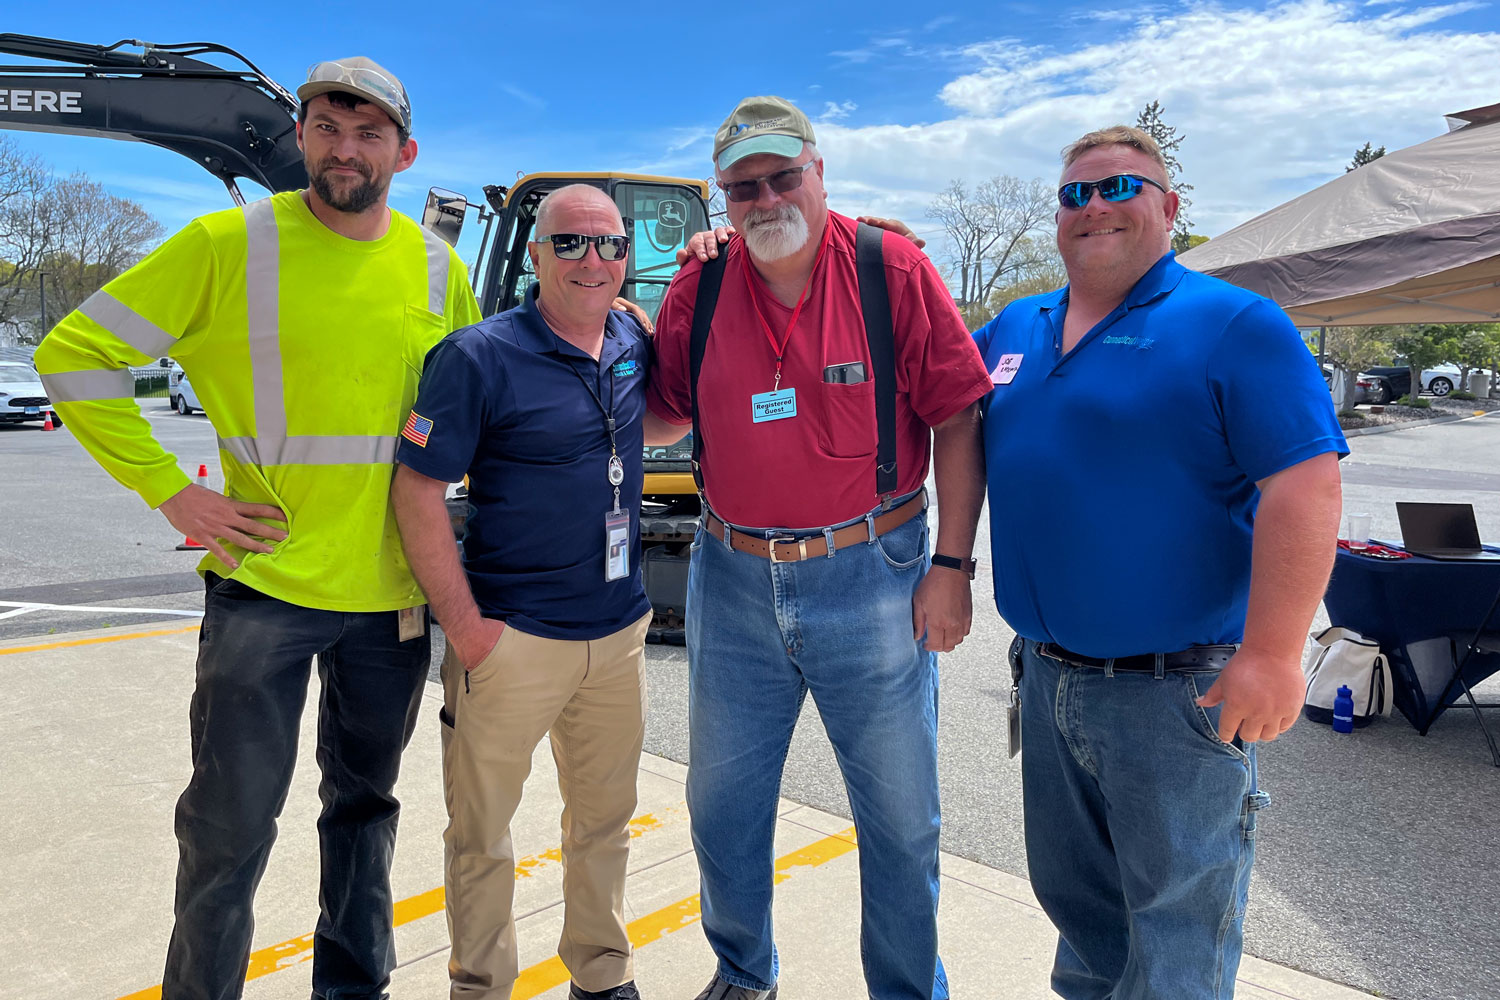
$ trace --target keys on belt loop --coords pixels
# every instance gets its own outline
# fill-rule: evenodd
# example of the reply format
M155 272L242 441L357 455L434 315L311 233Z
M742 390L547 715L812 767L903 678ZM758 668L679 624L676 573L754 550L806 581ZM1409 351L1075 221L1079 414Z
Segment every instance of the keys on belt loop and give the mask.
M1159 652L1154 655L1154 679L1160 680L1164 679L1165 671L1165 654Z
M1104 676L1111 679L1114 675L1114 668L1115 658L1111 657L1106 660L1104 666Z
M831 527L824 527L823 532L826 548L826 557L830 558L834 557L836 546L834 535L834 529Z

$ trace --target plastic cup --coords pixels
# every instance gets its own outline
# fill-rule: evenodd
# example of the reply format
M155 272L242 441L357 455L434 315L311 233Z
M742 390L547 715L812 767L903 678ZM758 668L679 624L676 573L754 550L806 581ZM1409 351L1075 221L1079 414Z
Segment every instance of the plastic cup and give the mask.
M1351 551L1361 551L1368 548L1371 519L1371 515L1367 513L1349 513L1348 518L1348 539Z

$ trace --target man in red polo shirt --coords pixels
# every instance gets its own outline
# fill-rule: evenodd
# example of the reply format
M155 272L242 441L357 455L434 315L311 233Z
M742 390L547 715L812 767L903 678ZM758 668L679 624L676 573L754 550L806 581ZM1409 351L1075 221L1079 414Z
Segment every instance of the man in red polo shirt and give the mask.
M937 652L953 649L970 630L971 553L984 485L976 403L991 387L990 378L945 285L925 256L908 241L891 234L882 244L894 347L894 377L881 380L868 342L855 263L856 222L827 210L823 165L808 118L782 98L754 97L742 101L716 135L714 163L737 234L730 243L697 386L701 470L707 506L692 554L686 615L690 672L690 767L687 792L702 883L703 927L719 961L716 974L698 1000L763 1000L776 994L777 961L771 926L772 843L783 764L802 702L810 690L839 759L860 839L864 968L869 997L938 1000L949 995L936 944L939 808L936 769ZM694 415L690 343L702 263L694 260L674 278L657 320L657 357L648 398L655 423L690 424ZM894 384L894 477L877 469L877 403L888 381ZM931 453L943 512L929 561L925 488Z

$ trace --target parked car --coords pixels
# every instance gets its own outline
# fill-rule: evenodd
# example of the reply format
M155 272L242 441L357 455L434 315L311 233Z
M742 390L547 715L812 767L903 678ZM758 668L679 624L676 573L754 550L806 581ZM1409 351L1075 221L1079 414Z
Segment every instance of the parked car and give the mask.
M171 373L169 387L169 398L172 406L180 415L188 415L196 411L201 413L203 409L186 373L177 368Z
M1379 392L1379 381L1363 374L1357 377L1353 401L1354 405L1365 403L1377 402L1376 396ZM1326 363L1323 367L1323 376L1325 381L1331 389L1335 372L1334 366ZM1335 399L1335 404L1341 404L1341 400Z
M1377 394L1380 398L1371 401L1385 403L1410 393L1410 369L1405 366L1385 366L1367 369L1361 376L1378 379L1384 386ZM1459 367L1449 364L1444 364L1422 370L1420 391L1440 397L1446 396L1460 387L1461 373ZM1470 371L1470 377L1476 372Z
M0 422L18 422L29 421L44 422L51 405L36 369L27 364L16 362L0 362ZM53 424L61 426L61 420L53 413Z

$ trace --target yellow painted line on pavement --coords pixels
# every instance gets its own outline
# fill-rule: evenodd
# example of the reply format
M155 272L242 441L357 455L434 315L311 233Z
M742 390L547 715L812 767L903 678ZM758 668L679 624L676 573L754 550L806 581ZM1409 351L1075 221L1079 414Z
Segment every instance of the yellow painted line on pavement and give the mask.
M35 645L0 648L0 655L6 655L115 642L132 639L189 633L200 630L201 624L176 628L147 631L60 641Z
M253 952L249 959L246 981L257 979L312 958L314 935L310 933ZM442 911L445 903L445 890L441 886L395 903L394 909L394 926L400 926ZM546 867L561 861L561 848L554 848L518 859L515 867L516 879L530 878ZM627 826L632 839L665 825L665 821L654 814L649 813L633 818ZM161 1000L161 988L160 984L122 997L118 1000Z
M627 926L630 941L635 948L640 948L697 923L701 919L700 897L694 894L630 922ZM811 869L854 851L857 846L854 827L850 827L839 834L831 835L776 860L774 871L774 884L780 884L801 870ZM571 976L559 957L555 956L522 971L513 989L512 1000L530 1000L547 991L568 982Z

